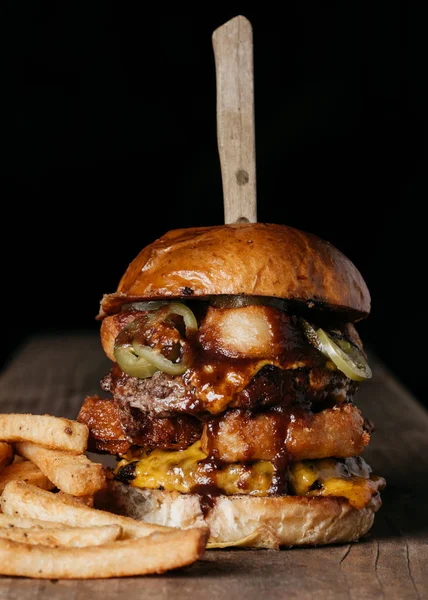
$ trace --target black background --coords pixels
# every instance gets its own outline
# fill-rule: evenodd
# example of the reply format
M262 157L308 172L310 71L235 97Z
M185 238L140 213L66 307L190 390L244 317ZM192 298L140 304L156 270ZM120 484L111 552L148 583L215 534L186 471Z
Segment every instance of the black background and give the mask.
M35 332L100 328L95 318L102 293L114 291L125 268L142 247L171 228L223 223L221 178L216 136L215 73L211 36L214 29L237 14L245 14L253 24L254 46L258 218L262 222L282 223L304 229L330 240L354 261L364 276L372 294L372 315L358 327L363 339L424 403L426 361L425 302L426 170L425 131L427 124L425 17L416 2L409 8L398 2L317 2L291 1L252 10L243 2L222 10L205 3L188 10L138 3L105 1L78 3L3 3L1 9L2 51L2 232L3 320L2 363L8 360L26 336Z

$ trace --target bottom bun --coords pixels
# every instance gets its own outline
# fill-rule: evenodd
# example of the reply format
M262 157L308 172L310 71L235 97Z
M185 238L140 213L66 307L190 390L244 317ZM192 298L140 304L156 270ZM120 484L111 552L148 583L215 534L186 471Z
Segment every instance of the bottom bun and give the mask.
M231 496L221 495L213 499L212 506L204 507L199 494L186 494L130 487L116 481L110 481L108 488L99 502L100 507L144 521L165 526L182 528L210 526L209 548L235 546L248 547L271 548L320 545L353 542L366 535L372 526L375 513L381 506L380 493L375 494L369 505L359 510L352 507L346 499L337 497L310 497L288 496L273 497Z

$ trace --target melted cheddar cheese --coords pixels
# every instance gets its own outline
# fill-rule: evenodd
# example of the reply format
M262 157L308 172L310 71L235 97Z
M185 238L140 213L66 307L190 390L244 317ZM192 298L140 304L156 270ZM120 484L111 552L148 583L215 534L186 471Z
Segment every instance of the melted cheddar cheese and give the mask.
M120 461L115 471L117 473L120 468L136 460L135 470L136 476L129 484L134 487L175 491L187 494L196 488L218 488L220 492L228 495L239 494L248 494L260 496L266 496L271 485L274 473L273 465L268 461L258 461L250 465L239 463L225 464L219 465L208 460L206 455L201 449L200 439L185 450L175 451L162 450L144 451L136 454L128 453L124 460Z
M292 464L290 468L290 486L293 493L300 496L334 496L346 498L354 508L361 509L369 503L373 495L378 491L377 477L370 477L370 469L363 459L350 458L343 461L339 461L335 459L324 459L308 461L300 461Z
M259 496L267 496L272 485L275 472L272 462L266 461L257 461L250 464L236 463L228 464L211 462L202 450L200 440L185 450L178 451L158 450L129 452L118 464L115 470L115 474L132 462L135 467L135 476L129 484L134 487L189 493L204 490L208 493L214 488L225 495L244 494ZM371 470L362 458L350 458L345 460L327 459L294 462L289 467L289 494L301 496L334 496L346 498L353 507L360 509L368 504L378 488L377 478L370 476Z

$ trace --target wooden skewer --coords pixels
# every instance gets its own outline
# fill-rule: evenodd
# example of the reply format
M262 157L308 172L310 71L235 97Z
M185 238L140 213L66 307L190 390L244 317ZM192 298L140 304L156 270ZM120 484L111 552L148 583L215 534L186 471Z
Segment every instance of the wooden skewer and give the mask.
M212 37L216 69L217 101L217 135L222 177L224 204L224 219L226 224L237 222L257 222L255 144L254 100L253 51L252 25L244 16L237 16L215 30Z

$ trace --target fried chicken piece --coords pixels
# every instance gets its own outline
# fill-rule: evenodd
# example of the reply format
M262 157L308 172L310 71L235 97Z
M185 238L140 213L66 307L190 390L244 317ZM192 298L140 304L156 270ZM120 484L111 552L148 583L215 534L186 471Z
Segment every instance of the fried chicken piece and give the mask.
M86 424L90 431L90 449L108 452L112 454L124 454L133 444L147 448L173 449L177 450L186 448L201 437L202 425L198 419L188 415L179 415L175 417L163 418L154 418L136 409L131 408L128 404L115 400L103 399L96 396L86 398L78 415L78 421Z
M202 450L220 460L229 463L254 460L273 460L284 451L285 445L291 461L331 457L343 458L359 455L370 440L370 435L364 428L364 422L359 409L349 403L316 413L300 410L293 412L272 412L256 414L241 410L228 410L221 418L210 419L205 425L202 437Z

